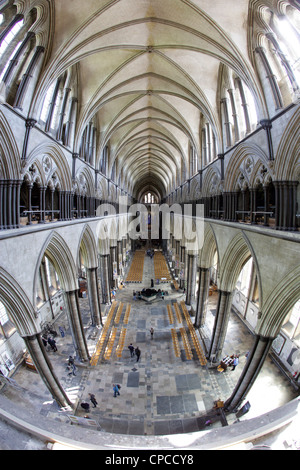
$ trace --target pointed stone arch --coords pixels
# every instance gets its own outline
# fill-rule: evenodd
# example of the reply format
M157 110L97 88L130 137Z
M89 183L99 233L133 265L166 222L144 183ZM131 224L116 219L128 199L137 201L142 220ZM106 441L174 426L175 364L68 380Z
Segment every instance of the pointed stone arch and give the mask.
M300 112L299 107L290 121L283 134L275 158L275 169L276 179L279 181L296 181L300 174L300 143L299 128Z
M190 190L190 201L196 201L201 198L200 197L201 193L200 184L197 178L194 178L191 183Z
M232 293L235 288L238 277L246 261L251 257L253 258L258 279L259 291L260 304L262 304L262 292L260 274L258 265L255 254L248 239L239 232L229 243L225 252L220 261L219 278L219 289Z
M219 254L217 242L213 231L210 225L205 223L204 241L202 249L200 255L200 267L205 268L210 268L213 264L213 262L215 251L217 251L218 259L218 264L219 262Z
M298 266L282 279L278 283L275 289L274 288L266 300L263 306L262 318L259 321L257 327L258 334L267 337L276 337L280 330L282 324L285 318L288 313L299 299L300 297L300 266Z
M32 164L36 164L40 169L40 173L44 175L44 170L42 170L42 160L45 155L49 156L53 162L56 168L55 171L60 182L61 189L70 191L72 188L72 177L68 163L68 161L62 151L59 145L53 142L47 144L43 143L39 145L32 151L28 157L26 168L30 168Z
M58 275L62 287L65 292L74 291L78 288L77 281L77 272L75 263L72 254L64 240L58 233L52 232L47 239L40 253L35 270L33 286L33 298L35 303L35 295L39 270L40 265L45 254L47 256L53 265Z
M16 180L20 178L21 167L20 164L21 159L16 141L13 133L8 122L2 112L0 111L0 173L0 177L3 179L14 179Z
M4 269L0 268L0 299L7 310L11 319L12 320L20 335L24 337L34 335L38 333L36 318L33 307L26 294L21 287Z
M202 188L202 196L204 197L208 197L213 195L220 194L222 185L221 176L220 172L215 168L209 168L205 175Z
M75 178L76 184L76 185L80 195L89 196L95 195L94 194L94 177L92 174L91 170L88 168L82 168L82 167L77 170Z
M77 261L79 258L79 251L81 250L82 255L86 264L86 268L92 268L97 266L97 249L94 235L89 225L85 225L82 232L78 246Z
M106 201L108 199L107 188L107 180L103 177L101 175L97 175L97 184L96 195L98 199Z
M246 145L242 145L237 148L233 154L227 166L224 181L224 191L228 192L233 191L238 187L238 181L242 172L242 174L250 183L252 173L255 165L258 160L269 169L268 157L258 145L252 144L248 144Z

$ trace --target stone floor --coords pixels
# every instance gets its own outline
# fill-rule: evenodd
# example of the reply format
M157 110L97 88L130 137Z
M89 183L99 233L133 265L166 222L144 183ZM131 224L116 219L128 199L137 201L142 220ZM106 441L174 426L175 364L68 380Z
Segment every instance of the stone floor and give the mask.
M75 407L74 415L78 417L87 416L80 406L82 400L89 400L89 393L94 393L98 402L98 407L90 409L89 418L95 421L97 429L115 433L137 435L159 435L192 432L205 429L205 422L210 419L214 428L237 420L234 414L223 417L212 411L214 400L220 398L224 401L231 395L245 361L245 354L251 347L253 337L236 315L232 313L223 352L230 354L240 354L240 363L235 371L228 370L224 373L219 373L214 365L201 366L195 354L193 360L187 360L181 343L181 358L175 358L167 310L167 304L185 299L183 293L173 291L170 284L159 285L168 292L163 301L160 299L150 304L140 300L133 301L133 290L140 290L144 287L150 287L151 278L154 278L153 261L147 256L145 260L143 282L139 284L128 284L125 289L117 291L115 302L124 304L112 355L108 360L100 358L96 366L91 367L78 363L75 377L67 374L66 363L69 355L74 353L71 333L66 319L62 316L56 321L56 328L62 325L66 333L64 337L57 336L57 352L48 351L51 362L59 379ZM296 397L297 393L269 358L247 397L251 405L250 411L242 419L249 419L276 408ZM34 409L43 416L48 416L59 421L68 422L70 413L59 410L39 376L24 366L20 366L14 375L15 386L5 386L1 393L13 400L19 400L26 406ZM91 357L94 352L102 330L91 327L88 299L80 299L81 310ZM116 356L116 347L122 326L126 326L127 330L122 358ZM136 357L131 358L127 347L130 342L141 349L141 359L136 363ZM209 299L209 315L213 315L217 298L213 295ZM124 325L125 306L130 303L131 307L128 325ZM112 383L121 384L120 396L113 397ZM110 306L102 306L103 319L105 323ZM149 329L154 327L154 335L152 340ZM172 326L178 329L181 325L177 323Z

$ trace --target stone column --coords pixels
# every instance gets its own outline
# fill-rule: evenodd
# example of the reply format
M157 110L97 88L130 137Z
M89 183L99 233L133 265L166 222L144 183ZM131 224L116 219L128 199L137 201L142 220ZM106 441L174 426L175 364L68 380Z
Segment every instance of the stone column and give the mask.
M180 288L183 289L185 285L185 248L186 247L182 246L180 248L180 262L183 263L183 278L180 278Z
M197 255L192 254L188 254L188 268L187 285L186 304L191 306L195 299L196 276L197 274Z
M180 242L181 241L177 240L175 242L175 248L176 246L175 253L175 276L178 277L180 269ZM178 263L178 267L176 268L177 263Z
M101 276L102 298L102 303L106 304L110 303L110 290L109 269L109 255L107 254L105 255L100 255L99 257L99 261Z
M21 44L17 49L13 57L10 61L2 80L7 85L9 85L11 81L13 73L15 69L19 62L19 60L25 52L31 40L35 37L35 33L31 31L29 31L25 37Z
M3 211L4 189L4 183L2 179L0 182L0 230L2 230L5 228L4 225L4 215Z
M120 261L120 255L122 255L122 240L118 240L117 243L117 256L116 254L117 262L117 270L119 276L121 274ZM122 258L123 260L123 255ZM122 265L122 262L121 263Z
M6 205L5 209L7 214L7 227L8 229L12 228L12 180L8 180L6 181L7 189L7 194Z
M26 224L31 225L32 223L32 196L32 192L33 184L28 184L27 189L28 187L28 223Z
M273 95L275 102L276 109L282 108L283 106L283 102L281 93L278 85L276 76L275 76L269 63L267 58L266 51L263 47L258 47L254 50L258 55L260 59L268 80L270 84Z
M218 293L219 294L214 326L213 329L210 347L209 352L209 357L211 360L214 356L215 361L219 361L222 351L227 330L228 322L229 320L232 302L232 292L230 292L219 290Z
M110 247L110 253L111 271L111 286L113 286L117 287L117 281L118 280L114 279L114 263L118 264L117 261L117 246L114 246Z
M37 46L34 54L30 62L25 74L23 76L18 88L14 104L14 107L17 108L22 109L22 104L24 99L30 82L32 78L37 64L40 60L41 55L44 53L45 49L43 46Z
M255 214L257 206L257 202L256 198L257 194L257 188L251 188L250 191L250 218L251 224L256 224L256 214Z
M264 337L257 335L255 338L254 344L248 356L246 364L243 370L236 386L231 396L225 403L225 409L228 411L237 410L239 407L254 383L262 367L267 356L271 346L274 338L270 338Z
M88 361L90 358L88 351L86 340L83 328L82 320L80 310L78 299L78 290L66 292L67 303L68 307L68 314L75 348L76 352L76 356L82 361Z
M204 268L200 267L199 272L199 281L196 312L195 321L195 325L194 323L195 328L201 328L205 323L206 314L209 290L210 272L210 268Z
M39 334L26 337L23 337L26 347L33 361L36 368L50 393L53 398L58 404L61 407L72 407L72 403L67 396L53 370L52 365L48 357L45 349L42 342Z
M46 187L41 186L40 189L40 205L39 209L40 213L40 218L39 223L41 224L45 223L45 197Z
M89 302L91 314L92 326L98 326L98 327L102 324L101 313L101 309L99 299L98 290L97 267L93 268L88 268L87 270L88 288L88 292Z
M62 142L63 130L63 126L65 115L68 97L71 90L70 88L65 88L64 91L63 101L62 103L58 126L57 130L56 137L59 142Z
M223 114L225 130L226 140L226 147L228 148L232 146L232 139L231 128L228 110L228 102L227 98L222 98L221 101L221 105L223 108Z

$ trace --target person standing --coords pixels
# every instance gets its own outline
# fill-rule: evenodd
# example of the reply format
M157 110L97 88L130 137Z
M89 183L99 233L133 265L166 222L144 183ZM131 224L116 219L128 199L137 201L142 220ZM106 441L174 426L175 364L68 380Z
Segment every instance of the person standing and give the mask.
M89 393L90 400L93 405L94 408L96 408L97 404L98 404L94 394Z
M136 362L140 362L139 361L141 355L141 352L139 348L140 347L136 347L135 352L137 358Z
M234 371L236 367L239 363L239 359L237 355L236 355L233 360L233 362L232 366L233 366L231 370Z
M129 352L130 350L131 357L134 357L134 351L135 349L133 345L132 344L131 342L129 346L128 345Z
M72 375L73 373L73 376L76 376L76 368L73 356L70 355L68 361L68 365L67 367L69 371L70 371L68 375Z
M56 342L53 338L49 337L48 340L48 342L54 352L56 352L57 351Z
M81 403L81 407L87 412L91 411L90 410L90 408L89 403L88 403L84 401Z
M150 329L151 340L153 340L153 338L154 330L152 326Z
M117 397L118 394L120 397L119 386L118 384L113 384L113 387L114 397Z
M46 347L48 343L48 340L46 335L42 335L42 340L44 347Z

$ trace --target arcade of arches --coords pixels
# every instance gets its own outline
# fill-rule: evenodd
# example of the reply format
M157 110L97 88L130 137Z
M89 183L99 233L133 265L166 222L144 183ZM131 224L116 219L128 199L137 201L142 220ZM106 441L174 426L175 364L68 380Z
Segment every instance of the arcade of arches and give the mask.
M208 419L217 428L242 408L268 360L291 389L290 398L298 396L300 381L300 314L299 211L300 194L299 125L300 72L299 62L299 2L294 0L261 0L212 2L205 0L106 0L96 1L4 0L0 4L0 363L2 395L19 380L30 394L31 377L36 373L52 400L51 416L58 420L61 409L79 418L84 415L79 403L88 396L86 382L97 372L97 380L103 382L96 392L102 419L116 419L104 393L114 380L123 383L118 416L126 416L128 427L136 414L146 421L134 434L164 434L162 420L198 419L198 431ZM143 387L146 398L138 411L122 398L127 388L139 390ZM145 348L141 363L134 367L127 348L128 340ZM240 362L233 374L224 368L224 355L239 355ZM74 355L77 375L68 375L66 368L69 355ZM171 392L153 377L157 374L176 385ZM53 336L59 348L55 353L44 339ZM214 399L222 398L222 411L214 410ZM183 377L191 379L190 388L181 388ZM149 326L154 327L154 339L148 342ZM67 380L75 383L72 396ZM176 413L175 401L182 403ZM231 325L240 325L231 334Z

